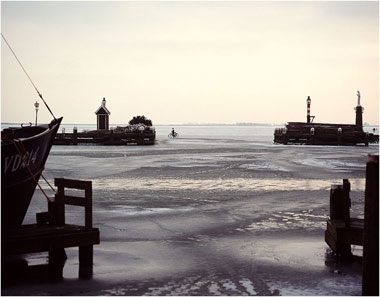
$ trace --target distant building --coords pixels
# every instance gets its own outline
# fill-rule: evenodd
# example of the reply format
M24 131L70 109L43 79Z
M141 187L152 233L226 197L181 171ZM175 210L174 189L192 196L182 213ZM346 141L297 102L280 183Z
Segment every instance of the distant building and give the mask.
M111 114L109 110L106 107L106 100L107 99L103 98L101 105L97 110L95 113L97 117L97 130L109 130L109 115Z

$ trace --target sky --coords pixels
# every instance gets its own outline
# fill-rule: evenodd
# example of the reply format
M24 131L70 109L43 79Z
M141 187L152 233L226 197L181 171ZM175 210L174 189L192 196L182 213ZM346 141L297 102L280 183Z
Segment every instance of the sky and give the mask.
M110 123L125 124L135 115L144 115L155 124L222 123L231 124L239 122L268 123L284 123L290 121L306 121L306 98L311 97L311 115L315 116L315 122L351 124L355 122L356 92L361 92L361 104L364 108L363 121L372 124L379 124L379 5L378 1L340 2L266 2L192 1L148 2L122 1L116 2L96 1L74 2L1 1L1 30L36 86L56 116L63 116L66 124L96 124L95 112L105 96L110 113ZM39 101L38 122L49 122L52 118L3 40L1 44L1 122L35 122L34 102Z

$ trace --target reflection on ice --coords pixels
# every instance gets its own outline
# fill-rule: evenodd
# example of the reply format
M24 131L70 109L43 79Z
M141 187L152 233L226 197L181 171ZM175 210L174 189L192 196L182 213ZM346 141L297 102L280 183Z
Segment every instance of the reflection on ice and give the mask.
M299 164L308 166L335 170L339 170L340 172L344 172L349 171L353 169L358 169L365 168L366 164L365 162L359 163L349 162L343 159L339 160L330 159L316 158L313 156L308 155L310 156L303 155L305 156L300 156L300 158L294 160L294 162Z
M243 164L238 167L241 168L251 170L270 170L286 172L290 172L291 170L287 168L273 164L270 164L269 162L266 162L262 163L257 163Z
M148 179L142 178L109 178L97 179L93 181L93 185L94 189L113 190L117 191L120 190L163 190L167 191L174 190L224 191L276 191L313 190L329 190L332 183L341 183L341 180L307 179L262 179L254 178L202 179L178 178L180 179L170 178L152 178ZM350 179L352 190L364 190L365 186L365 179L362 178Z
M132 216L136 215L141 216L139 215L161 214L177 213L176 214L183 212L191 211L193 208L188 207L184 208L146 208L133 206L123 205L117 205L110 207L106 210L103 210L108 213L111 213L109 212L116 213L121 213L124 215Z
M248 295L254 296L252 295L257 295L257 293L254 288L253 284L249 279L245 278L244 278L238 282L246 289L246 291L250 294Z
M323 215L316 215L311 213L312 211L308 212L297 213L289 212L283 212L273 213L271 217L255 222L243 229L240 228L236 230L244 232L245 231L268 230L291 229L314 229L318 228L324 230L326 227L327 214Z
M338 296L343 294L341 293L345 291L344 296L352 296L356 294L361 291L361 287L354 276L346 275L345 274L345 278L327 278L319 281L313 286L300 285L300 286L293 285L288 282L279 281L275 282L271 281L267 282L267 284L270 288L271 291L277 291L282 296L311 296L326 295L327 293L331 296Z

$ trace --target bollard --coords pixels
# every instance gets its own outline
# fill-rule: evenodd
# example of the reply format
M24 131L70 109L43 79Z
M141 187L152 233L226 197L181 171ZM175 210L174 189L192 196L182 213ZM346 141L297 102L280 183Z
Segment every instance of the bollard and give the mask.
M109 141L110 139L110 144L113 145L115 140L114 135L114 130L111 128L110 132L110 136Z
M379 296L379 155L369 155L368 158L366 170L365 206L364 223L363 246L363 268L362 291L362 295L369 296Z
M340 185L332 185L330 192L330 220L342 220L348 227L350 220L350 215L349 211L350 205L349 193L350 183L346 179L346 184Z
M73 136L72 140L74 141L72 141L74 145L77 145L78 141L77 140L78 136L77 135L77 127L74 127L73 130Z

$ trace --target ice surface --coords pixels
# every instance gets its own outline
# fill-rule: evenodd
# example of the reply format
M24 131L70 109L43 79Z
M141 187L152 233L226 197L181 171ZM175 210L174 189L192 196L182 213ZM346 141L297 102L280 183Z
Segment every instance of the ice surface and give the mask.
M62 282L52 285L28 284L2 289L2 294L11 295L239 295L361 295L361 265L336 262L323 239L329 210L329 191L331 184L342 183L343 177L351 181L352 209L356 216L362 216L365 182L365 167L367 154L378 152L378 144L366 147L284 146L272 144L274 127L174 127L181 137L170 140L167 135L173 127L157 126L157 143L153 146L53 146L43 174L51 181L56 177L91 180L93 185L93 224L100 229L101 244L94 247L94 278L86 282L77 281L77 249L69 249ZM35 222L35 212L46 211L46 200L37 189L25 220L26 224ZM67 207L66 218L68 222L83 223L83 209ZM46 261L46 256L31 257L31 262ZM355 252L362 252L358 247Z

